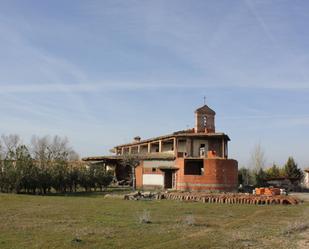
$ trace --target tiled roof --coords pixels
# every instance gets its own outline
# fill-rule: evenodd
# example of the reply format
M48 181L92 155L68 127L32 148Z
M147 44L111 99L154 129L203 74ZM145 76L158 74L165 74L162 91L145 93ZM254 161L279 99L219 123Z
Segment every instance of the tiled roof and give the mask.
M195 110L195 113L200 112L198 113L210 114L214 115L216 114L215 111L211 109L211 108L206 105L203 106Z

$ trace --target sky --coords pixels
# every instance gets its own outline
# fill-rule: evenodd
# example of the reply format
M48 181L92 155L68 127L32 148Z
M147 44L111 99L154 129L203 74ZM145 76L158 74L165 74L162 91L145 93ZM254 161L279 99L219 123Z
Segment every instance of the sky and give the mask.
M86 1L70 0L26 0L0 0L0 134L19 134L27 144L32 135L54 135L67 136L72 146L82 157L109 154L109 149L116 145L132 141L133 137L138 135L144 138L168 134L174 131L194 127L194 110L203 105L205 95L207 105L216 111L216 130L227 133L231 139L229 146L229 157L237 159L241 167L249 165L252 152L258 143L263 148L268 166L273 163L284 164L288 157L292 155L300 167L309 167L309 13L309 1L303 0L168 0L90 0Z

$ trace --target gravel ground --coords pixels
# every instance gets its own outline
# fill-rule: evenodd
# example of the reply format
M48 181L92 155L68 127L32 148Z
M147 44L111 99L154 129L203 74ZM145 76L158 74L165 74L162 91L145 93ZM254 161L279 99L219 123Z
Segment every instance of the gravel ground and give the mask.
M297 197L302 200L308 202L309 202L309 193L305 193L301 192L297 193L296 192L294 193L290 193L291 196L293 196Z

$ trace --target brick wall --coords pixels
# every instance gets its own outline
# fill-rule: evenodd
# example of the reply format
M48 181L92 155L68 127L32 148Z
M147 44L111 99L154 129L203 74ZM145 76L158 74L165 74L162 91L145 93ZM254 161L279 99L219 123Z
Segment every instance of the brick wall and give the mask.
M233 191L237 190L238 180L238 164L236 160L228 159L203 159L204 169L203 175L184 175L184 167L185 159L181 158L177 158L175 167L179 167L176 178L177 179L176 188L179 190L212 190L229 191Z
M230 191L236 191L238 184L238 164L236 160L228 159L215 158L211 159L203 159L203 167L204 171L202 175L184 175L184 164L186 159L182 158L177 158L174 165L180 169L176 171L176 190L190 190L203 191L207 190ZM157 169L157 172L152 172L150 168L144 168L142 162L136 169L136 185L139 189L143 187L143 174L165 174Z
M142 188L143 184L143 180L141 179L143 179L142 174L143 176L143 161L141 161L139 166L137 166L135 171L136 179L136 187L138 188Z

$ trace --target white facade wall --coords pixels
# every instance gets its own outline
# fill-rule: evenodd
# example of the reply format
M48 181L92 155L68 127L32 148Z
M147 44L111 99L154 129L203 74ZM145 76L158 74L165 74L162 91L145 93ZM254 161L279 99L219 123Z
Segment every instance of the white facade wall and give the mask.
M163 186L164 182L164 178L163 175L159 174L143 174L143 185L161 186Z

